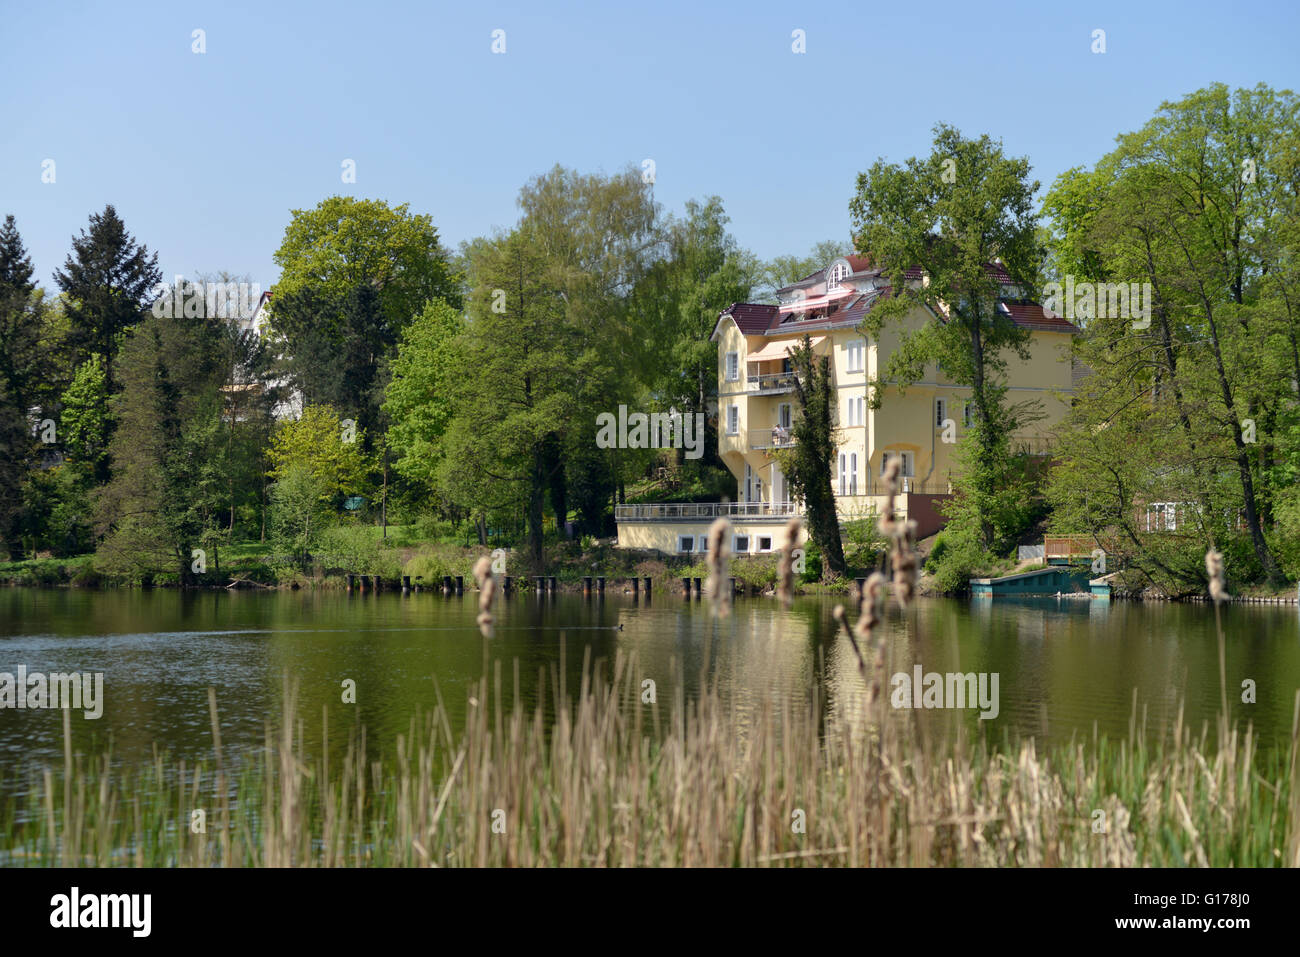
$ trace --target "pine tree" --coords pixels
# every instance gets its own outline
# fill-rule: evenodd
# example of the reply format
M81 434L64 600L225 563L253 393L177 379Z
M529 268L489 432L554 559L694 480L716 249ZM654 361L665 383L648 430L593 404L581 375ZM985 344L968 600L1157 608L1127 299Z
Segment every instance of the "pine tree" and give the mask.
M0 231L0 547L16 557L19 551L17 524L22 501L22 485L34 448L27 413L34 403L44 364L40 344L44 308L42 296L34 291L31 262L12 215L7 215Z
M74 344L84 359L96 353L104 359L107 385L110 395L115 391L114 364L122 333L142 320L155 288L162 281L156 253L152 254L131 236L112 205L107 205L102 213L90 215L90 227L73 240L73 251L67 258L63 269L55 272L55 280L68 299L67 308Z

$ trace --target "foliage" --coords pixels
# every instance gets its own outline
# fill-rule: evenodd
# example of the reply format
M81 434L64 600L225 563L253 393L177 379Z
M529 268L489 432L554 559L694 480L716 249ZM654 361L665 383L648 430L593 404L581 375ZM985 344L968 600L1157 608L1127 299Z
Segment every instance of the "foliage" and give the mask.
M1300 240L1300 97L1264 87L1232 91L1220 83L1163 106L1140 130L1125 134L1093 170L1071 170L1061 176L1046 199L1054 254L1062 266L1083 271L1082 280L1150 284L1146 313L1139 321L1110 309L1085 309L1086 336L1078 344L1078 357L1091 372L1062 431L1062 453L1049 492L1060 530L1109 534L1114 546L1146 580L1174 593L1204 587L1203 555L1211 546L1225 553L1242 527L1252 547L1230 572L1243 578L1256 574L1275 585L1283 581L1272 528L1300 466L1300 416L1295 383L1300 376L1300 272L1296 266ZM1151 522L1151 503L1172 503L1176 529L1159 515Z
M328 504L333 497L333 489L325 475L303 461L288 461L280 469L277 479L270 489L270 509L272 538L279 545L289 550L300 563L304 563L323 531L337 518L334 509Z
M108 392L116 392L114 365L123 334L143 318L146 308L153 300L161 279L156 253L152 254L131 236L112 205L106 205L103 213L90 215L89 228L73 239L73 249L62 270L55 271L54 278L65 296L65 308L70 322L73 344L83 359L97 354L103 358Z
M812 540L816 542L824 560L822 574L825 581L841 578L847 574L836 504L831 482L836 452L836 433L831 415L836 401L829 356L814 356L810 338L806 333L800 344L790 350L791 363L795 373L796 412L792 430L793 448L777 455L783 472L788 478L792 498L803 502Z
M397 456L393 466L402 475L428 489L435 489L442 460L442 439L452 415L451 401L454 391L452 372L457 338L464 329L464 321L458 311L442 299L427 302L421 312L403 332L392 368L392 376L385 393L384 412L391 424L387 434L387 443Z
M892 296L871 309L863 329L877 340L886 324L917 313L941 317L943 321L923 321L918 329L901 329L899 347L890 354L881 376L872 384L873 406L878 407L887 384L894 383L900 394L936 361L951 381L971 388L974 415L972 473L967 487L984 547L994 547L996 534L988 513L997 494L1005 434L1027 418L1026 411L1006 410L1003 403L1008 352L1027 360L1029 333L996 306L1004 291L992 265L999 262L1021 292L1036 289L1040 254L1034 220L1033 197L1040 184L1029 180L1029 161L1005 157L1001 145L987 137L967 139L951 126L936 125L932 153L924 159L910 158L902 167L879 160L858 178L857 193L850 203L857 248L882 265L889 279ZM907 271L918 268L928 282L909 280Z
M302 466L310 471L320 501L338 507L346 496L369 493L371 487L368 477L373 466L361 450L363 434L359 426L352 435L347 434L338 413L329 406L308 406L300 419L281 423L272 438L269 454L270 475L278 480L286 476L293 467Z

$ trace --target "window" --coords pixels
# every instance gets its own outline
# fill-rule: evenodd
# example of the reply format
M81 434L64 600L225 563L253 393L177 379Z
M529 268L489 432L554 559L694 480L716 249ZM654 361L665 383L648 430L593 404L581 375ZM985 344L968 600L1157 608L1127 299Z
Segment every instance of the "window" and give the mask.
M772 537L758 537L758 552L770 552L772 549Z
M778 405L777 423L779 427L787 431L791 428L792 420L792 407L790 403L782 403Z
M707 553L708 542L707 535L698 535L698 552L703 553Z
M972 428L974 423L974 406L972 402L965 402L963 405L963 423L965 428Z
M1147 512L1147 531L1176 531L1178 526L1177 515L1177 509L1178 503L1170 502L1157 502L1150 505Z
M864 365L865 343L863 340L853 340L848 343L846 347L847 351L847 362L846 371L851 372L860 372L864 371Z
M858 457L857 452L847 453L841 452L838 457L838 494L843 495L857 495L857 481Z
M935 403L936 418L935 423L936 427L943 427L945 421L947 408L946 399L942 398L936 398Z
M738 353L734 351L728 351L725 356L725 373L726 381L737 381L739 378L738 363Z
M849 266L843 262L838 262L832 265L828 274L827 288L827 292L835 291L840 288L841 281L849 275Z
M847 426L862 426L864 423L864 399L861 397L852 397L847 400Z
M689 553L694 552L695 536L691 535L678 535L678 553Z
M886 467L890 458L901 455L902 459L901 477L914 477L914 463L913 452L908 452L886 452L882 454L882 459L881 474L883 475Z
M750 548L749 541L749 536L745 535L733 535L732 552L736 554L741 554L748 553Z
M727 407L727 434L732 435L738 434L738 406L732 404Z

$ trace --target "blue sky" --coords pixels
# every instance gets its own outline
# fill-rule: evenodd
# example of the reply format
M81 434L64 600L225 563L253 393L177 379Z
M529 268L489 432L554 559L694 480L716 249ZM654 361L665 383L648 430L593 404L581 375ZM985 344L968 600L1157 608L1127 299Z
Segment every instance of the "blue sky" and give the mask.
M112 202L136 237L158 252L164 275L230 270L269 287L277 274L272 258L291 213L337 193L384 199L431 215L448 246L515 222L518 187L554 164L607 173L653 158L657 200L676 213L688 197L722 196L739 242L764 257L805 252L819 239L847 237L854 177L879 156L897 161L929 151L931 126L941 121L1001 139L1010 154L1028 156L1044 186L1065 168L1095 161L1121 132L1141 126L1160 104L1213 82L1300 89L1300 15L1294 2L1261 2L1237 8L1209 2L1048 4L1020 3L608 3L52 3L17 5L0 2L5 80L0 86L0 214L13 212L46 287L90 214ZM340 182L343 160L356 161L356 185ZM1107 52L1091 53L1094 29L1105 29ZM791 52L794 29L806 31L806 54ZM506 54L490 52L495 29L505 30ZM192 53L193 30L205 30L206 54ZM45 159L55 160L55 183L40 181Z

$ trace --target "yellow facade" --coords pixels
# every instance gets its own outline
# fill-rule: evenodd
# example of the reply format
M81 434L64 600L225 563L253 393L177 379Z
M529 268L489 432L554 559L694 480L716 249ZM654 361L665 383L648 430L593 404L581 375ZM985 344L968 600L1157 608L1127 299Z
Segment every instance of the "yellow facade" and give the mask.
M954 384L936 365L928 368L921 380L904 388L885 386L879 409L871 410L868 380L878 377L904 332L938 320L928 311L919 307L899 323L890 323L878 340L866 337L854 327L790 322L789 326L809 325L815 354L831 356L836 394L837 461L831 479L841 522L870 517L884 508L879 479L886 455L904 455L905 495L894 503L903 515L911 508L933 527L936 520L933 495L947 495L958 472L956 444L967 431L966 407L972 389ZM789 439L772 430L791 424L798 402L782 371L782 346L800 343L804 333L775 325L758 334L746 334L726 312L713 335L718 344L718 428L720 457L737 479L738 504L781 513L797 512L772 449ZM1038 401L1042 417L1014 434L1012 442L1038 454L1047 451L1050 431L1068 411L1072 393L1071 328L1035 328L1030 324L1029 359L1007 356L1006 382L1009 402ZM619 546L682 553L682 537L695 535L695 548L713 518L672 522L644 519L629 508L619 510ZM774 515L742 526L739 515L731 520L753 552L771 529L779 535L786 518ZM813 292L824 296L824 285Z

